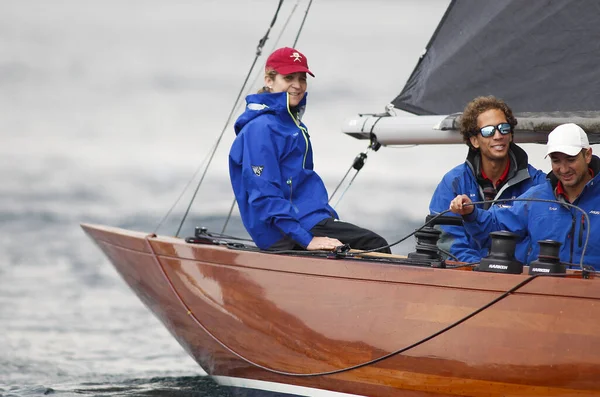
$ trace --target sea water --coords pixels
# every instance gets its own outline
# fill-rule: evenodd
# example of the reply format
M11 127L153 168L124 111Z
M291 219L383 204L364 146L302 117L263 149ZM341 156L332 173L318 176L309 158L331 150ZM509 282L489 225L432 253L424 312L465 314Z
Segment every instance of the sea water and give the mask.
M227 392L211 381L127 287L101 252L81 231L79 223L97 223L174 236L203 173L203 167L222 131L226 130L179 235L192 235L195 225L221 231L233 199L227 176L227 151L233 135L227 116L241 112L233 105L255 56L259 39L265 34L278 4L276 0L219 0L183 1L161 0L101 1L79 0L0 0L0 397L45 395L144 396L227 396ZM315 166L332 192L358 153L365 150L368 144L340 134L343 120L358 113L379 112L400 92L449 1L445 0L375 1L314 0L296 47L306 54L316 78L309 81L309 102L304 121L309 127L315 153ZM370 154L367 163L336 207L342 218L376 230L392 242L416 228L426 215L429 196L445 171L464 160L464 147L385 148ZM258 62L258 70L272 48L293 44L309 1L286 1ZM244 232L235 210L226 232L243 236ZM262 85L259 71L251 76L247 93ZM406 253L415 242L411 239L393 251ZM280 36L281 27L294 11L286 31Z

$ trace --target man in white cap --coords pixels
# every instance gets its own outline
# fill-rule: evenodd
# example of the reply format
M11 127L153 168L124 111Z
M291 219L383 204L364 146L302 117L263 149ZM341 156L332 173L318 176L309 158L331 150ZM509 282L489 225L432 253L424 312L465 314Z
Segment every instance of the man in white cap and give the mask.
M593 170L588 167L592 159L592 150L589 144L587 135L582 128L575 124L570 123L558 126L549 134L547 146L547 153L546 157L551 156L552 172L558 180L555 188L557 195L562 195L568 202L572 203L579 197L587 183L592 179L595 174Z
M530 262L538 258L539 250L538 241L547 239L561 242L559 254L561 262L577 264L581 261L586 234L589 227L591 241L587 245L583 262L600 270L600 158L592 154L587 135L583 129L575 124L570 123L557 126L548 136L547 153L551 160L552 171L548 174L546 183L533 187L518 198L556 200L556 203L529 201L516 201L512 207L494 207L487 211L480 210L472 205L468 196L464 195L457 196L450 204L450 211L462 215L467 233L488 247L490 243L489 232L507 230L517 234L522 238L529 236L532 244L526 262ZM583 212L560 203L570 203L579 207L587 213L590 220L588 225Z

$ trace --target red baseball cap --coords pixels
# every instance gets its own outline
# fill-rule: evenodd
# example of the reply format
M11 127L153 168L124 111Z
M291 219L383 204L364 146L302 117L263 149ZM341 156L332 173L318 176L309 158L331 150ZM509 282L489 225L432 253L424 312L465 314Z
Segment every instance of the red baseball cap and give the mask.
M266 70L274 70L278 73L284 75L300 72L305 72L314 77L314 74L309 70L306 57L301 53L295 49L288 47L284 47L274 51L268 58L266 62Z

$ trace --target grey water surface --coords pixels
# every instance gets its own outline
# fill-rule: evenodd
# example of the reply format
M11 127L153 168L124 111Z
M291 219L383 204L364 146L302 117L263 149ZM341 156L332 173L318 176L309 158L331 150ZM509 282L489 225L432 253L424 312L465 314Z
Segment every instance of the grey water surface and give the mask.
M0 396L227 396L183 350L124 283L98 248L83 234L79 223L97 223L150 232L175 234L214 145L224 127L254 57L259 39L265 34L278 2L274 0L174 0L56 0L0 0ZM305 119L313 140L316 168L332 192L354 159L368 144L340 134L343 119L362 112L378 112L400 92L449 1L445 0L367 1L315 0L296 46L306 54L316 78L309 82L309 103ZM464 147L385 148L369 155L368 163L336 207L343 218L376 230L393 242L418 226L426 214L429 197L444 171L463 161ZM189 236L199 224L220 231L233 199L227 176L227 151L234 134L229 125L180 234ZM293 43L309 1L285 1L264 51ZM235 211L227 232L239 235L245 234ZM261 85L259 72L251 76L249 93ZM412 238L393 250L403 253L412 248ZM282 37L281 28L292 11L293 15ZM176 201L169 218L160 222Z

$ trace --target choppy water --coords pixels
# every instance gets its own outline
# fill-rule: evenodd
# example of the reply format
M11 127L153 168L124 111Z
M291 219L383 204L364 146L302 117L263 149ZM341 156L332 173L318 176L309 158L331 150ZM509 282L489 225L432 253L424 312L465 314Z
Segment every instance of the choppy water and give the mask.
M252 61L258 40L265 32L278 2L272 0L182 1L0 0L0 397L46 395L227 396L226 392L213 383L130 291L98 249L86 237L78 225L86 221L152 232L206 157L219 134ZM309 108L305 116L315 147L316 167L332 190L365 144L339 134L343 119L361 112L377 112L399 92L447 4L447 0L402 2L322 0L314 2L298 46L307 55L317 78L311 81ZM355 184L337 207L343 218L377 230L392 241L410 231L426 215L428 198L443 172L463 159L464 147L442 149L418 148L383 150L371 156ZM227 134L201 189L182 234L190 234L197 224L220 230L233 198L228 184L225 157L233 134ZM302 1L283 40L277 43L278 30L273 31L265 53L274 46L291 45L307 2ZM158 233L173 234L195 186L194 182ZM283 22L297 2L285 2L279 21ZM242 233L238 219L232 220L229 233ZM399 253L411 248L411 241L398 249ZM415 169L421 169L423 175L415 178Z

